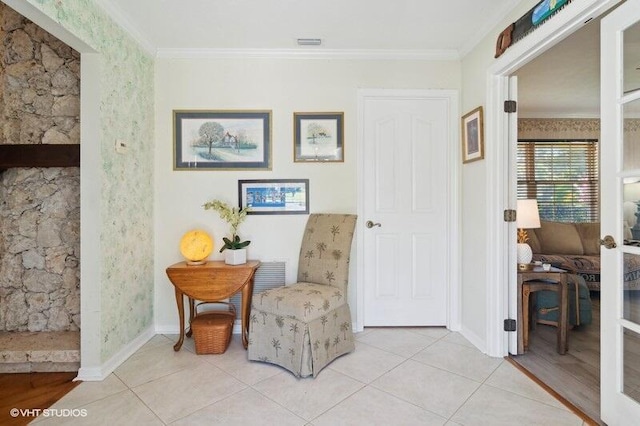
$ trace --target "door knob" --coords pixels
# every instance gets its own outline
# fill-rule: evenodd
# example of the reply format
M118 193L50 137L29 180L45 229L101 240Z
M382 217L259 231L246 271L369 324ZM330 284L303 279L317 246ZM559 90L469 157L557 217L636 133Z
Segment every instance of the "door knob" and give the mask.
M367 228L372 228L378 226L376 227L381 227L381 224L379 223L375 223L370 220L368 220L365 225L366 225Z
M602 239L600 241L600 245L601 245L608 249L612 249L617 247L617 244L612 236L608 235L607 235Z

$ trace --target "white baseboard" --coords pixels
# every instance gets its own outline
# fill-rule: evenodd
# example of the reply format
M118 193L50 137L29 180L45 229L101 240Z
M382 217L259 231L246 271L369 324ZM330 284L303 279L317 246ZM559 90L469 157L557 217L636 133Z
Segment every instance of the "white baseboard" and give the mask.
M156 335L154 327L150 326L108 360L98 367L81 367L75 380L90 381L102 381L119 366L138 350L147 342Z
M166 334L171 335L175 335L179 334L179 328L178 326L170 325L165 325L163 326L155 326L155 333L164 335Z
M459 333L480 350L482 353L487 354L487 350L486 343L485 339L480 338L479 336L467 328L463 326L459 331Z

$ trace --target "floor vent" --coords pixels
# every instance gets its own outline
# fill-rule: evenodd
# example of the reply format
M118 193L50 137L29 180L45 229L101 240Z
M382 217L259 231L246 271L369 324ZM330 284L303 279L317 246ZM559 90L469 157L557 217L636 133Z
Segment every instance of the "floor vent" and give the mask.
M260 266L257 270L254 277L254 284L253 295L258 294L265 290L278 287L285 285L285 271L286 263L281 261L273 262L262 262ZM240 319L241 309L241 295L239 293L230 298L230 303L235 304L237 315L237 319Z

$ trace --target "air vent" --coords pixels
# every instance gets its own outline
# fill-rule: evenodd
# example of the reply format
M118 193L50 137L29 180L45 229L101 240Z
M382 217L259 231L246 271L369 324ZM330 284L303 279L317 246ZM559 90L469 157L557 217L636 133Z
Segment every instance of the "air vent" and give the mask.
M254 279L254 285L253 294L255 295L260 293L265 290L278 287L285 285L285 262L277 261L279 262L262 262L255 274ZM241 311L241 294L239 293L230 298L229 302L235 305L237 314L237 319L240 319Z
M317 46L321 45L322 41L320 38L298 38L297 40L297 44L301 46Z

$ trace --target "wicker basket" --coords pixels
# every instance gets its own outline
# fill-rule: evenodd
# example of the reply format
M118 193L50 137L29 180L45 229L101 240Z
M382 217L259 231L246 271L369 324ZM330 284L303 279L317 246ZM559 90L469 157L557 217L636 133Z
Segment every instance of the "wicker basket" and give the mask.
M210 303L201 303L196 306L196 315L191 324L196 352L198 355L203 354L221 354L225 352L230 343L233 326L236 316L235 305L224 302L216 302L214 303L226 305L227 309L197 313L197 307Z

